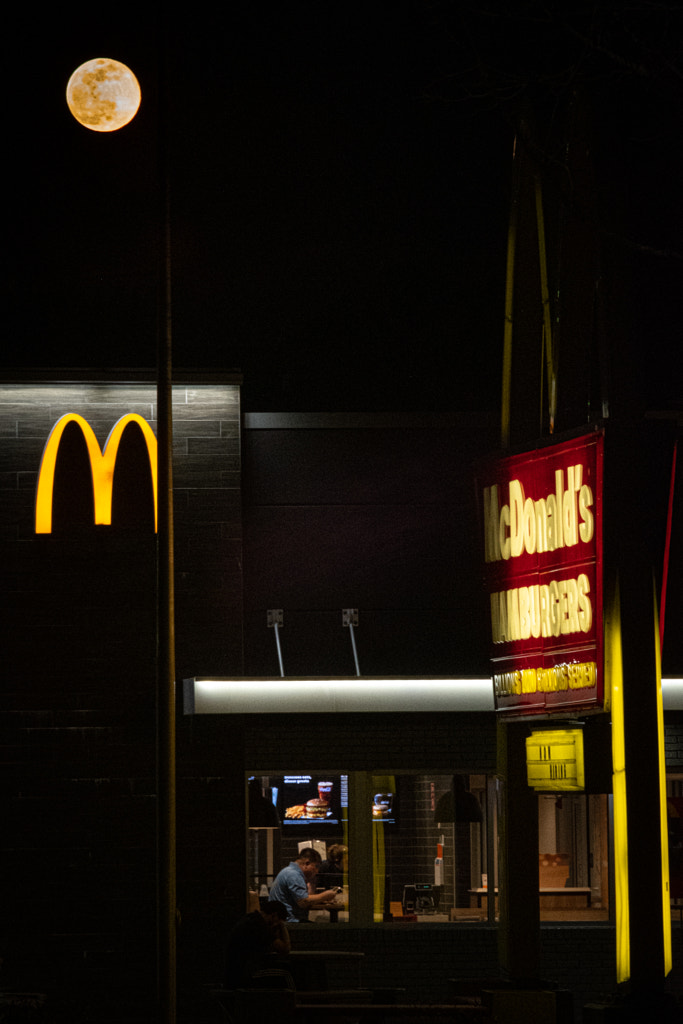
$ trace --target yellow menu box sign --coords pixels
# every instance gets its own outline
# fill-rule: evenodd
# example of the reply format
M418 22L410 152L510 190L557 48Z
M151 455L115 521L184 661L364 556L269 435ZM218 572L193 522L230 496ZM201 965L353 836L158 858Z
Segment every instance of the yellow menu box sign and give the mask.
M547 730L534 732L526 740L527 777L529 786L537 790L552 791L583 791L585 787L584 766L583 735L582 730Z

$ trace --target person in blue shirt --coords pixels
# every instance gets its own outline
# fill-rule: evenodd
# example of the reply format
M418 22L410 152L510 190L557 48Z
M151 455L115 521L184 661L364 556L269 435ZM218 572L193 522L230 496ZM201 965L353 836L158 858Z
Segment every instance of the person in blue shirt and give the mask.
M279 872L270 891L270 899L282 903L287 909L287 924L308 921L309 910L318 907L323 907L334 902L338 894L336 887L319 893L315 893L315 883L321 861L319 853L312 848L306 847L300 851L297 858Z

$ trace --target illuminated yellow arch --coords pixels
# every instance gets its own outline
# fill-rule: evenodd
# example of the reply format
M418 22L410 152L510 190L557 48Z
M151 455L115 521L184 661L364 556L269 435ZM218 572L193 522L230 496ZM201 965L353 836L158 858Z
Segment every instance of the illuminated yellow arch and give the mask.
M74 422L80 427L87 446L90 460L93 489L95 524L111 525L113 480L116 459L122 434L128 425L133 422L140 427L147 446L153 488L155 532L157 528L157 440L149 424L138 414L128 414L119 419L112 429L102 451L89 423L80 414L68 413L61 417L53 427L44 450L39 471L35 510L35 533L51 533L54 479L57 455L64 430L69 423Z

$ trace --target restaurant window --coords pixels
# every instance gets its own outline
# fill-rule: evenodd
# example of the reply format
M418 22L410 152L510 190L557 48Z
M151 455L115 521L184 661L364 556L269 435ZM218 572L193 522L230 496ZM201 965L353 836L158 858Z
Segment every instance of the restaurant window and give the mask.
M373 813L377 813L378 802L392 798L391 816L384 823L379 817L373 823L374 920L398 920L419 923L488 920L487 894L489 877L496 880L496 843L495 782L484 775L472 774L441 775L405 773L391 776L373 775Z
M668 847L669 851L669 872L671 905L677 919L683 924L683 773L667 773L666 784L667 814Z
M341 861L341 892L335 908L310 910L309 919L322 923L363 923L399 920L420 924L488 920L487 888L490 877L496 885L496 817L495 780L479 774L433 775L407 773L348 773L323 769L279 774L254 773L249 775L248 881L250 906L268 897L275 877L304 847L312 846L325 860L336 846L348 851ZM325 888L324 879L318 878L316 888Z
M319 923L359 923L403 921L421 924L448 922L492 922L498 919L497 820L497 780L478 773L424 774L405 772L346 772L324 768L283 773L254 773L247 776L249 812L248 844L248 907L268 898L276 875L306 847L313 847L325 861L333 850L342 851L338 864L341 891L334 907L310 909L309 919ZM610 797L606 794L539 792L538 799L538 864L540 920L545 921L608 920L610 903ZM670 836L680 822L674 812L683 807L683 781L669 779ZM682 842L677 831L670 848L673 880ZM329 880L319 877L314 887L325 889Z
M538 802L539 836L539 903L541 920L607 920L609 915L609 798L606 794L560 793L539 793Z
M302 849L309 847L319 852L322 862L332 855L340 854L334 866L339 869L341 893L331 909L311 909L308 920L348 921L349 901L347 859L343 852L348 846L349 780L347 773L325 770L315 771L303 770L294 772L274 774L256 774L248 776L248 869L249 907L254 907L269 896L274 880L281 869L296 859ZM326 879L319 875L314 888L323 890Z

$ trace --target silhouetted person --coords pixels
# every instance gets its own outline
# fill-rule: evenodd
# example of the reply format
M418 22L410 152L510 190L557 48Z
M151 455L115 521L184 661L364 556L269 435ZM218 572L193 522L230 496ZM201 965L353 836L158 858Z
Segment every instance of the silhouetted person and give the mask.
M232 928L227 938L226 963L226 987L231 989L259 987L259 972L263 972L267 966L267 954L276 953L284 955L288 954L291 947L289 934L285 922L287 910L283 904L276 901L269 901L258 909L249 913ZM282 969L279 974L286 976L286 972ZM268 971L269 976L273 975L275 971Z
M346 858L348 854L348 847L342 844L332 844L327 851L327 858L321 863L318 874L318 885L326 889L343 886L343 882L344 870L346 866Z

